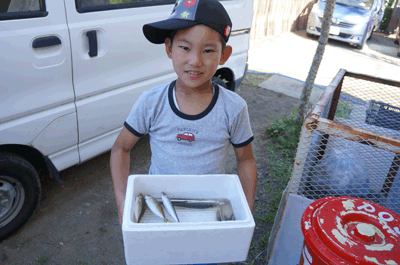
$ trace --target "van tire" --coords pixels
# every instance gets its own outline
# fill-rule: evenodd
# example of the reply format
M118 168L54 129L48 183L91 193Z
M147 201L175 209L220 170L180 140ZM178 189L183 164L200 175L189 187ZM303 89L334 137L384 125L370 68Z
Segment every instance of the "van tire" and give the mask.
M0 153L0 241L4 240L23 226L33 214L40 200L41 190L41 185L39 175L33 166L26 160L22 157L11 153Z
M223 80L215 76L213 76L211 80L213 82L211 83L217 84L224 87L224 88L228 89L227 85L223 82Z

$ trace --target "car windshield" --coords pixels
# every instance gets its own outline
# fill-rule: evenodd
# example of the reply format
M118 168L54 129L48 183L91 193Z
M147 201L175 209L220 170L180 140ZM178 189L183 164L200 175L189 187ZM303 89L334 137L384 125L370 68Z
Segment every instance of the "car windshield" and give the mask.
M344 5L357 8L368 10L371 9L374 0L336 0L336 4ZM324 2L327 0L321 0Z

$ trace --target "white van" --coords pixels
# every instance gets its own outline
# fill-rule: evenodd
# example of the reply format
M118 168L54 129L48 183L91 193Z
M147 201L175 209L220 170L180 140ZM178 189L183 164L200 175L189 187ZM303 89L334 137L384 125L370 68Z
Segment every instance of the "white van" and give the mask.
M41 190L41 177L49 176L60 182L58 172L92 158L110 150L120 131L134 103L144 91L176 79L171 60L166 55L164 45L155 45L146 40L142 32L142 26L147 23L168 18L176 0L3 0L0 3L0 192L0 240L4 239L22 226L33 213L39 201ZM233 49L233 54L226 64L216 72L216 76L225 81L228 89L235 90L244 77L249 46L249 34L253 13L252 0L227 0L221 2L227 10L233 23L233 30L229 42Z

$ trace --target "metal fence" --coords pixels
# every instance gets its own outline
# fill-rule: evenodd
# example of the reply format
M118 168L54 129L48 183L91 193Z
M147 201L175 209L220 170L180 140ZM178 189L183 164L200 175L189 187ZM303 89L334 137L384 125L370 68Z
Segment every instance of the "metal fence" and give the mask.
M400 175L399 171L400 159L400 82L382 79L340 70L330 85L313 108L308 114L304 122L292 176L287 192L304 196L310 199L317 199L328 196L341 196L345 195L369 200L379 204L400 214Z

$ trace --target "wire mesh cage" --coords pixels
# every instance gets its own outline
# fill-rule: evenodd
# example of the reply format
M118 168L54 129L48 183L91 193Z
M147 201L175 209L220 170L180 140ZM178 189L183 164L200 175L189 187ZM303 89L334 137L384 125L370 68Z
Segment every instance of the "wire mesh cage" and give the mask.
M345 195L369 200L379 204L400 214L400 175L399 171L400 161L400 82L382 79L340 70L330 85L307 116L304 122L292 175L287 192L304 196L310 199L317 199L328 196L341 196Z

